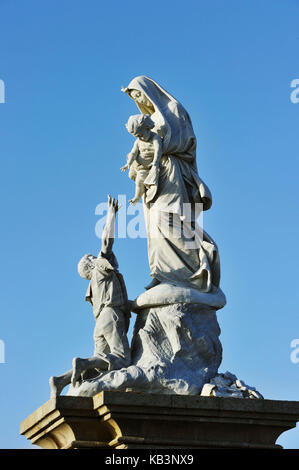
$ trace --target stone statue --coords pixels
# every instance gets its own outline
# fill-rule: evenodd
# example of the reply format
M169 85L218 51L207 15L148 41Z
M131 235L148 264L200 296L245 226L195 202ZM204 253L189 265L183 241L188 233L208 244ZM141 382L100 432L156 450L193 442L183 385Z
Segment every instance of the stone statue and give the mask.
M192 238L196 232L196 219L198 215L196 208L201 206L203 210L208 210L212 204L211 194L207 186L199 177L196 162L196 141L190 117L182 105L159 85L150 78L141 76L133 79L127 88L123 89L136 103L141 112L150 114L152 120L155 124L153 131L159 134L162 139L162 154L159 175L156 182L149 187L144 198L144 207L148 237L148 256L153 282L150 287L156 286L159 282L181 283L208 293L219 287L220 273L218 250L216 244L206 232L201 233L203 240L196 249L189 249L185 242L186 237ZM161 237L151 236L150 224L152 220L157 220ZM184 225L184 236L181 235L182 228L181 219L184 214L184 209L189 206L190 210L189 221L185 216Z
M78 358L73 358L73 368L61 376L50 378L51 396L58 396L64 387L71 383L75 388L82 378L88 377L88 371L94 371L97 376L104 371L118 369L130 365L130 350L126 333L129 325L130 311L125 284L122 276L118 270L118 262L112 250L114 239L115 219L118 208L118 201L108 196L108 211L106 224L102 236L102 246L98 257L88 254L82 257L78 265L78 271L81 277L90 280L85 299L91 303L96 323L94 331L94 356L86 359Z
M129 132L137 138L131 151L127 156L127 164L120 169L123 171L130 170L129 175L130 178L135 181L136 187L135 197L128 202L135 205L146 192L146 187L156 183L156 175L159 169L159 165L162 151L162 138L157 134L152 132L151 130L155 125L150 116L141 114L130 117L126 126Z
M132 342L130 367L105 372L99 377L83 382L80 387L69 389L69 395L91 396L102 390L121 390L132 389L136 391L184 394L199 394L204 384L216 376L222 357L222 348L219 338L220 330L215 311L225 305L225 297L219 286L220 276L220 266L217 246L208 234L200 230L197 223L197 216L201 210L208 210L211 206L211 193L198 174L196 164L196 140L189 115L182 105L154 81L146 77L136 77L124 91L135 101L143 116L131 116L126 128L138 138L123 170L130 168L129 176L138 181L134 202L142 195L147 228L148 252L152 281L145 292L138 296L132 304L132 309L137 315ZM195 241L190 247L189 240Z
M100 350L95 358L88 360L75 359L72 374L73 379L67 395L92 396L103 390L136 391L151 393L224 396L261 398L260 394L230 373L219 374L218 369L222 360L222 346L219 339L220 331L216 311L226 306L226 298L220 287L220 265L218 249L213 239L199 227L197 220L200 212L210 209L212 202L211 193L198 174L196 162L196 139L189 115L181 103L150 78L142 76L133 79L127 88L121 89L134 100L142 115L131 116L126 127L137 139L125 165L122 170L130 169L129 175L136 183L136 192L131 202L135 203L142 197L146 223L148 246L148 257L152 280L146 289L131 304L131 310L137 314L131 346L131 360L129 364L129 352L118 355L111 350L110 355ZM100 372L99 376L87 377L80 384L78 380L89 364ZM102 250L102 255L113 266L113 260ZM109 364L105 370L104 363Z

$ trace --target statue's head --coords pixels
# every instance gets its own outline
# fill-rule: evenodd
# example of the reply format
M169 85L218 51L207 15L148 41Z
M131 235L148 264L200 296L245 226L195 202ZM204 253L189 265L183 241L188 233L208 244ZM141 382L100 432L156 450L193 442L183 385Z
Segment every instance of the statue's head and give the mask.
M128 93L131 98L136 102L140 104L144 105L148 107L151 107L152 105L151 101L148 99L144 93L138 90L133 89L128 92Z
M149 113L149 114L153 114L155 110L153 104L143 91L133 88L126 87L122 87L122 91L135 101L139 108L144 114Z
M127 130L133 135L136 137L147 137L147 134L148 136L150 130L155 126L155 124L149 115L139 114L137 115L130 116L130 117L126 125Z
M78 272L80 276L86 279L90 280L91 278L92 270L94 269L95 265L94 261L96 258L91 254L85 254L81 259L78 264Z

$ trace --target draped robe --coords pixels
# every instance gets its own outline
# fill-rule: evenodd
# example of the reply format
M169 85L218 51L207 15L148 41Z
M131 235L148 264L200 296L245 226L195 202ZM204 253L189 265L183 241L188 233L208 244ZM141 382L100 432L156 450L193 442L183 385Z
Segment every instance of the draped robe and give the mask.
M212 292L219 287L220 275L220 266L217 246L210 236L199 227L196 220L201 209L206 211L211 207L212 199L211 194L207 186L199 177L196 163L196 139L189 115L180 102L171 95L153 80L144 76L140 76L133 79L125 90L130 95L131 90L137 90L143 93L150 102L150 106L135 100L138 107L143 114L150 114L155 124L153 131L158 133L163 139L162 155L159 171L151 173L145 182L147 190L143 200L143 204L147 230L149 263L152 277L160 281L196 288L204 292ZM190 243L192 236L195 241Z

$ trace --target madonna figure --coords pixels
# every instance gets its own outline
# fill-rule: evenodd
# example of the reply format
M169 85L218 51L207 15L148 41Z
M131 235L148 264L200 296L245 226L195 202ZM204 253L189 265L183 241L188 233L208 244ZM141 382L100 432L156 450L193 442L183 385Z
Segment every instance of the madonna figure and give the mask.
M135 101L141 113L149 115L156 126L152 129L162 138L162 154L159 167L153 167L149 178L145 181L147 189L143 197L143 201L148 240L148 254L152 280L151 284L147 288L151 288L161 283L166 283L194 288L204 292L213 292L219 287L220 273L218 250L216 244L206 232L201 230L196 221L201 210L207 210L211 207L212 199L209 189L199 176L196 163L196 141L191 120L188 113L179 101L178 101L153 80L145 76L140 76L133 79L126 88L121 89Z

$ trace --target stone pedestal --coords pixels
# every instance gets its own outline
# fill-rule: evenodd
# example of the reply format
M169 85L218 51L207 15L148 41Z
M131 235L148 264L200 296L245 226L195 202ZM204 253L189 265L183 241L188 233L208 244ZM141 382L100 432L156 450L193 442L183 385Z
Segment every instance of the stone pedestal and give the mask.
M104 391L92 398L64 396L51 399L43 405L21 423L21 433L34 444L46 449L97 448L125 449L234 448L271 449L280 448L275 443L281 433L295 427L299 417L299 402L210 397L148 394L129 392L116 392Z

